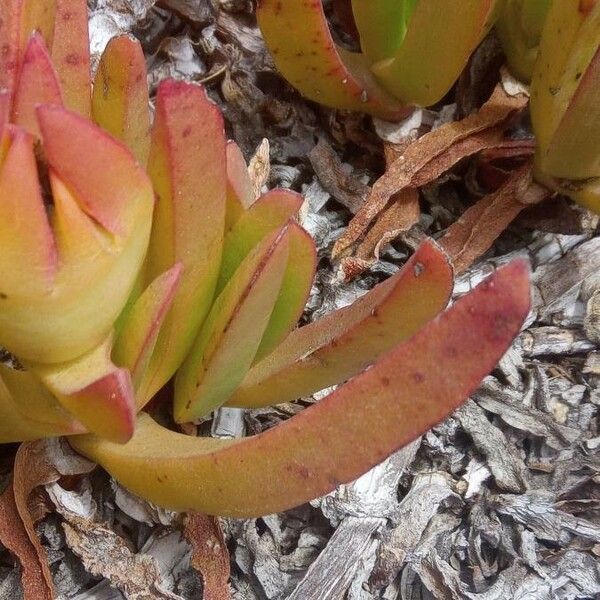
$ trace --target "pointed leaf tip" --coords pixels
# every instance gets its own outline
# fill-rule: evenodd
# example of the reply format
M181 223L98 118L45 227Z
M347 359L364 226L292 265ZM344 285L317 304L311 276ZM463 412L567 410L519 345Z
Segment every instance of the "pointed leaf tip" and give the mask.
M253 366L227 403L232 406L257 407L291 401L344 381L362 371L399 343L408 338L445 308L451 295L453 282L452 269L447 256L434 242L425 241L399 272L375 287L352 304L295 330L270 354Z
M34 33L30 38L25 51L15 92L12 110L12 121L16 124L23 127L36 136L40 135L38 122L36 116L36 108L38 104L45 104L62 105L62 97L59 82L43 38L39 33Z
M126 147L86 119L61 107L43 105L37 107L37 115L43 139L45 154L50 167L70 189L85 212L113 234L123 236L128 234L140 214L140 209L146 212L153 202L152 186L146 174Z
M5 130L4 138L1 143L7 146L6 154L0 168L0 244L2 248L0 259L0 275L2 290L9 303L14 296L20 299L43 296L48 293L51 288L57 265L57 257L55 244L41 193L34 151L34 141L31 135L19 128L11 126ZM2 340L13 351L18 351L10 342L12 338ZM1 308L10 310L5 303ZM7 334L5 325L3 335Z
M117 138L124 142L143 166L147 165L150 143L150 126L149 97L145 57L139 41L128 35L121 35L110 40L103 53L94 80L92 100L93 116L96 123Z

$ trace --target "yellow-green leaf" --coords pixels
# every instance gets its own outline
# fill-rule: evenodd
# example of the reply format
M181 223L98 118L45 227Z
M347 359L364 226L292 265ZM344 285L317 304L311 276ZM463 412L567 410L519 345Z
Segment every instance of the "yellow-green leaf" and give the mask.
M289 242L288 228L284 228L266 237L243 261L216 300L188 356L176 376L174 414L176 422L186 422L206 414L219 407L227 400L251 365L269 320L280 290L288 258Z
M422 245L400 272L379 285L355 302L291 333L279 347L250 370L229 401L229 406L256 407L292 401L348 379L374 362L392 347L412 335L446 306L452 290L452 269L446 255L431 242Z

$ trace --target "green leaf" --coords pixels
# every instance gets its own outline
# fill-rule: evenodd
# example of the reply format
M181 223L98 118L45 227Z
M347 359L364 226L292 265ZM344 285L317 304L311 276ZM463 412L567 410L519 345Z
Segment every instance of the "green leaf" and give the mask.
M247 210L241 215L231 230L227 232L224 240L221 267L217 288L217 294L221 292L238 267L253 248L269 234L284 226L288 221L298 213L303 201L302 196L295 192L283 189L275 189L262 196Z
M371 68L377 80L393 95L406 103L428 106L441 100L455 82L466 65L470 56L493 23L497 0L419 0L415 7L404 39L394 56L373 64Z
M182 272L182 264L178 262L175 266L155 279L143 292L135 302L122 321L120 330L113 347L112 354L114 363L130 371L135 390L143 377L155 347L161 327L171 306L176 293Z
M400 46L404 38L407 29L407 25L413 13L418 0L352 0L352 9L354 17L360 36L361 48L371 63L386 59L394 55Z
M246 257L215 301L212 309L203 325L190 353L176 375L174 415L177 422L190 421L208 413L222 405L229 397L250 367L268 323L280 290L288 258L289 242L288 228L284 227L266 238Z
M267 355L295 328L302 314L310 293L316 270L317 262L317 250L313 239L305 230L295 223L290 223L288 228L289 240L289 255L280 291L268 324L255 357L255 363Z

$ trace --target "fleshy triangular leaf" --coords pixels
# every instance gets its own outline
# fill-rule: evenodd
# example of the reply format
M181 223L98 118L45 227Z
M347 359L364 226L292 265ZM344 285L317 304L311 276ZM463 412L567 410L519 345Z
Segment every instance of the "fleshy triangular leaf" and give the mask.
M91 76L88 23L88 9L86 0L54 0L56 4L56 13L51 53L52 59L58 75L63 95L65 106L85 117L89 118L91 114Z
M123 141L142 165L147 165L150 143L150 120L148 87L146 79L146 65L143 51L138 41L128 36L123 35L114 38L109 41L99 63L94 82L92 100L94 121L115 137Z
M151 244L147 262L149 280L153 279L180 261L184 267L183 275L171 309L161 330L146 376L140 386L139 395L143 402L148 401L172 376L189 350L201 324L211 306L220 265L225 214L225 187L226 175L225 140L221 113L208 97L204 89L196 85L171 80L161 83L157 94L156 111L148 169L157 195Z
M332 107L369 113L390 120L399 120L410 111L377 83L370 72L366 58L361 54L350 53L336 46L331 35L321 0L307 2L271 0L261 0L257 8L257 18L265 40L278 69L288 81L309 99Z
M58 107L42 106L38 108L38 117L42 133L45 153L49 166L71 190L86 213L116 236L128 235L140 212L140 205L146 208L151 190L148 179L142 168L134 163L131 154L127 148L89 121L74 113Z
M112 356L116 364L126 368L130 371L135 389L139 385L152 354L163 322L172 304L182 272L182 265L179 263L155 279L140 296L126 316L114 345Z
M217 294L221 291L244 259L253 248L270 233L282 227L293 217L298 213L303 201L302 196L295 192L282 189L276 189L267 193L260 198L247 210L243 213L234 226L227 234L224 240L220 274L217 286Z
M36 112L37 104L47 104L62 105L62 98L58 79L42 37L38 34L34 34L30 39L24 56L17 87L15 91L12 113L12 122L24 128L35 136L40 137L39 127Z
M571 100L558 126L546 151L540 158L545 171L555 177L571 179L586 179L600 176L600 110L599 101L600 79L600 18L599 20L597 52L580 79L580 83Z
M2 249L0 256L0 301L11 302L15 295L21 302L24 297L47 295L51 289L57 265L56 249L46 213L38 179L33 138L21 129L11 128L4 130L3 143L8 145L7 153L0 167L0 245ZM6 343L7 339L2 339L2 343Z
M505 352L522 325L530 307L530 290L526 263L518 260L501 269L406 342L394 348L374 365L318 403L262 434L239 440L190 437L164 429L145 414L139 417L133 439L123 447L89 436L72 438L73 446L87 457L98 462L129 490L162 506L181 511L190 510L239 518L246 518L282 511L329 492L338 485L355 479L446 417L468 397Z
M454 0L420 0L415 7L405 36L395 55L372 65L371 69L381 85L396 97L407 103L428 106L442 99L454 83L466 65L470 56L492 25L497 0L462 0L458 3Z
M550 144L553 136L568 107L569 103L580 83L580 79L598 48L598 38L600 34L600 4L596 2L567 2L555 0L550 7L545 23L540 43L538 56L532 78L530 112L537 145L542 158Z
M41 380L46 387L54 394L61 405L90 431L103 438L119 443L124 443L130 438L133 432L135 417L135 409L134 392L129 373L126 369L118 368L111 362L110 355L112 344L112 338L108 338L105 342L90 352L75 360L54 365L28 365Z
M371 62L376 62L393 56L400 46L405 35L407 24L414 10L417 0L351 0L352 11L357 28L360 34L361 49Z
M258 361L271 352L296 326L302 314L310 293L316 270L317 262L317 250L313 239L305 230L295 223L290 223L288 228L289 240L289 255L281 289L254 360Z
M207 414L224 403L241 380L253 361L280 290L288 258L289 236L287 227L267 237L241 264L215 301L212 309L203 325L191 351L176 375L174 413L177 422L186 422Z
M0 443L12 442L47 437L85 433L86 429L64 410L54 397L31 372L14 369L0 362Z
M445 254L432 243L428 242L421 246L400 272L377 286L355 302L291 333L272 353L252 368L229 400L228 405L250 407L292 401L348 379L371 364L391 348L416 332L446 306L452 290L452 269Z
M249 175L246 163L241 151L237 144L233 140L228 140L226 148L227 172L227 181L226 200L227 204L225 222L225 231L229 232L244 212L255 201L253 187Z

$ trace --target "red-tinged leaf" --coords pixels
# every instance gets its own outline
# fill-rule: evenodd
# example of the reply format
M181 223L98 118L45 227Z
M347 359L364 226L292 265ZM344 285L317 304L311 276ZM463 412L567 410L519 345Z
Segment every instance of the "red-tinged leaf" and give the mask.
M244 259L253 248L269 234L283 226L298 213L303 201L302 196L295 192L283 189L275 189L262 196L246 211L242 215L234 226L226 235L224 240L220 274L217 286L217 294L221 291Z
M456 409L477 387L482 379L496 364L519 331L530 307L530 289L527 264L523 261L515 261L497 272L406 342L394 348L370 368L310 408L262 434L239 440L188 437L163 428L146 415L140 415L132 441L122 447L90 436L73 437L72 444L85 456L98 462L129 490L165 507L242 518L279 512L329 492L340 484L356 479L399 448L417 438Z
M56 14L51 54L53 62L58 73L65 105L69 109L89 118L91 114L91 83L88 18L87 0L54 0L56 4Z
M2 249L0 256L0 289L4 302L21 301L32 296L46 295L50 291L57 266L57 255L38 180L33 138L21 129L11 128L4 130L4 141L9 147L0 169L0 245ZM9 322L4 326L0 337L1 343L7 343L11 336L7 331L13 325ZM0 305L0 315L4 308Z
M163 325L146 376L139 389L140 396L145 403L170 379L189 350L201 324L210 309L220 266L225 215L225 191L226 173L225 140L221 113L202 87L171 80L162 83L158 91L151 149L148 167L158 199L155 211L152 238L147 262L149 279L154 278L180 261L183 266L183 275L171 309Z
M37 112L43 139L45 154L50 167L76 196L78 202L85 212L109 231L118 236L127 236L140 216L141 211L146 211L151 204L152 193L151 184L141 166L137 165L127 148L89 121L74 113L58 107L40 106Z
M255 357L254 362L258 361L271 352L296 326L302 314L310 293L317 266L317 250L314 241L308 232L294 222L288 226L289 242L289 255L280 292L274 307L268 324Z
M138 41L128 36L124 35L113 38L108 44L103 54L97 69L93 87L92 106L94 121L115 137L123 141L142 165L146 165L150 146L150 125L149 102L145 57Z
M444 253L431 242L425 242L399 273L380 284L353 304L328 315L291 333L272 353L252 368L229 400L228 405L249 407L270 405L294 400L348 379L372 364L394 346L408 338L445 308L452 290L452 269Z
M0 260L2 282L0 289L1 343L22 360L39 363L57 363L72 360L100 344L109 333L128 298L146 253L150 233L153 196L148 181L144 193L124 198L132 229L125 238L110 236L81 210L75 198L51 169L49 175L54 204L50 209L55 239L47 223L46 210L40 192L31 137L21 130L8 127L0 144L0 158L5 157L0 174L0 240L4 244L6 264ZM133 159L128 157L133 179L139 176ZM11 145L11 133L23 139Z
M34 34L30 39L24 55L17 86L15 91L12 112L12 122L24 128L35 136L40 137L39 127L36 112L37 104L45 104L62 105L62 98L57 76L42 37L38 34Z
M3 0L0 4L0 38L1 42L0 49L0 90L6 90L11 98L14 89L19 66L21 50L20 47L20 18L23 0Z
M308 2L271 0L260 0L257 9L258 22L277 68L289 82L308 98L317 102L337 108L365 112L391 120L400 119L407 115L410 111L380 86L371 75L366 58L361 54L354 54L335 46L324 12L321 0ZM293 36L288 35L293 31Z
M382 86L403 102L427 106L441 100L455 82L467 63L470 56L491 26L497 0L461 0L460 4L453 0L420 0L416 5L408 25L406 34L396 53L390 57L372 65L371 69Z
M285 227L267 237L246 257L217 298L189 354L177 374L175 381L174 417L177 422L187 422L209 413L223 404L228 398L242 379L252 363L268 323L280 290L288 259L289 247L289 229Z
M541 149L540 161L544 170L554 177L570 179L586 179L600 176L600 110L599 101L600 79L600 40L595 54L581 78L580 82L557 128L547 149Z
M225 231L229 232L244 212L255 201L253 185L249 175L247 166L245 160L239 147L234 141L228 140L226 148L227 172L227 181L226 200L227 204L225 222Z
M123 322L118 336L114 344L112 355L115 364L126 368L130 371L135 389L141 380L153 352L161 327L173 301L182 273L182 263L177 263L174 267L155 279L140 296L127 314Z
M46 387L54 394L63 407L90 431L101 437L120 443L126 442L132 436L135 418L135 407L134 392L129 372L125 369L116 367L111 361L110 356L113 341L109 337L105 342L90 352L75 360L53 365L28 365L41 380Z

